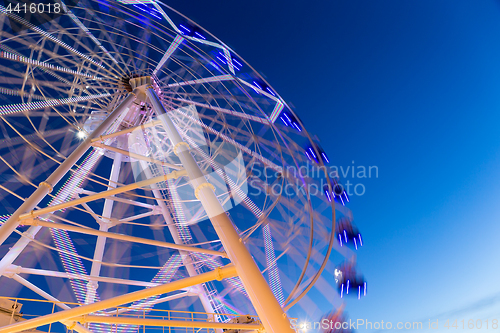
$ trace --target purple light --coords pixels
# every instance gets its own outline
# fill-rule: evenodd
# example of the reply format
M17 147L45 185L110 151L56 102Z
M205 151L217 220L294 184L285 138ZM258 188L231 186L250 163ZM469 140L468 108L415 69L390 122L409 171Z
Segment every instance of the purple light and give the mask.
M346 230L344 230L344 234L346 243L347 243L347 237Z
M364 296L366 296L366 288L367 284L368 283L364 282Z
M341 289L341 299L343 296L343 290L344 284L342 284Z
M139 9L156 18L161 20L162 18L157 16L151 11L149 7L145 7L148 9L144 9L142 6L134 5L136 4L132 5ZM158 13L159 13L156 9L155 11Z
M240 63L238 63L240 62L236 60L238 59L233 58L232 60L241 67L242 67L244 66Z
M219 67L215 62L211 61L210 63L214 68L219 69Z
M255 81L253 81L254 85L256 86L261 90L263 90L261 86Z
M287 114L286 113L283 114L287 119L291 124L291 121Z
M268 87L266 87L266 90L270 92L273 96L276 96L274 92Z
M301 130L295 121L294 123L293 121L293 125L300 133L301 131Z
M181 28L185 30L189 33L191 33L191 30L181 24L179 25L180 27Z
M340 246L343 246L341 235L339 233L338 237L339 235Z
M205 40L207 39L199 33L197 32L195 32L195 36L196 35Z
M311 160L311 158L307 152L307 150L305 153L309 160Z
M358 299L360 299L360 294L361 290L360 292L361 286L358 286Z
M331 201L331 199L328 189L325 191L326 197L327 195L328 201L332 202Z
M148 12L150 15L160 20L163 19L161 17L157 16L150 11L151 12Z
M350 280L347 280L347 284L346 293L347 295L349 291Z
M356 250L358 249L357 245L356 238L353 238Z
M218 56L217 55L217 59L219 59L222 63L227 64L225 61Z
M312 148L308 148L310 151L312 155L316 160L317 158L317 156L315 154L313 149Z
M283 117L280 116L280 118L286 126L290 126L288 124Z
M329 159L327 157L325 153L322 153L322 155L326 162L329 163Z
M135 4L133 6L143 11L147 11L146 10L139 6Z

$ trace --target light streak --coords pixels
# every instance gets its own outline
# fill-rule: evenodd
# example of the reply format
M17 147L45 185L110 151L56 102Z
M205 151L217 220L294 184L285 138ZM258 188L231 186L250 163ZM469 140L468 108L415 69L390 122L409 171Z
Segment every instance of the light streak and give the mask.
M57 106L70 104L83 101L87 101L102 98L111 96L110 92L105 94L95 95L91 95L76 97L60 99L52 99L48 100L24 103L5 105L0 106L0 115L6 115L10 114L36 110L39 109L43 109L47 107L53 107Z
M42 68L58 71L67 73L88 78L94 80L102 80L103 78L79 72L66 68L60 66L56 66L48 63L35 60L19 55L3 51L0 54L0 58L16 61L35 66Z
M153 73L155 76L157 72L162 68L166 61L170 58L173 53L180 45L184 40L183 36L177 35L176 37L170 45L169 47L158 64Z
M93 64L105 69L105 67L95 61L86 55L78 51L67 44L61 41L52 35L32 24L26 20L18 16L7 11L5 7L0 5L0 12L1 12L7 15L11 18L15 20L50 40L55 43L61 46L71 52L85 59Z
M172 87L188 85L203 83L214 82L232 80L234 79L231 75L227 74L225 75L215 76L211 77L194 80L187 81L176 83L169 84L167 87L171 88Z

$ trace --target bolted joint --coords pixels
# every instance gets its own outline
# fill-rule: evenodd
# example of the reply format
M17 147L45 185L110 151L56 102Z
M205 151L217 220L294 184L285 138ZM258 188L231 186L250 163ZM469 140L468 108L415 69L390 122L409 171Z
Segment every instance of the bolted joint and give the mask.
M39 220L38 218L34 218L34 219L29 218L25 220L24 220L23 224L25 225L38 226L39 224ZM27 236L26 232L24 232L23 235Z
M215 191L215 187L211 184L207 182L200 184L195 190L195 196L199 201L199 193L203 188L207 187L211 188L214 193Z
M177 156L179 155L178 152L178 148L181 146L186 146L188 150L189 149L189 145L186 142L182 141L178 143L174 146L173 150L175 155Z
M67 330L73 330L76 326L79 323L75 321L67 324L66 323L66 327L69 329Z
M223 278L222 269L221 267L217 267L215 270L216 278L217 281L222 281L224 277Z
M176 179L181 177L187 175L187 171L183 169L181 170L172 171L171 173L170 173L164 176L165 180L165 181L169 179L170 178Z
M49 193L51 193L53 189L52 185L45 181L41 182L39 185L39 187L42 186L44 186L48 188L49 189Z

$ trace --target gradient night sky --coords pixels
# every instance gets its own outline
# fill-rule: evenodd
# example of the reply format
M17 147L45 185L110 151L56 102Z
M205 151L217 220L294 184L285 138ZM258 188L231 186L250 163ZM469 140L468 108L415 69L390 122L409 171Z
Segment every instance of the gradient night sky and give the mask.
M169 5L191 18L222 40L264 75L285 100L292 103L310 133L317 134L335 166L378 166L379 175L370 179L346 178L353 184L362 183L367 190L363 196L352 196L351 208L357 225L363 234L365 245L358 253L358 265L370 285L367 298L348 300L347 311L351 319L362 318L374 322L422 321L427 329L428 319L439 320L440 333L445 319L484 319L500 319L500 249L499 202L500 138L498 129L500 117L500 2L491 0L391 0L267 1L189 1L171 0Z

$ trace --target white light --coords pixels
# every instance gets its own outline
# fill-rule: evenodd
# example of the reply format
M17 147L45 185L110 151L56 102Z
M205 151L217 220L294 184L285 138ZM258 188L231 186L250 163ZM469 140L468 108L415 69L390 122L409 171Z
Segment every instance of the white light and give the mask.
M300 324L300 329L302 332L306 332L308 331L307 326L307 324L308 323L304 322Z
M81 130L77 132L77 137L80 139L84 139L86 137L86 133L83 131Z
M86 86L86 89L90 88L88 87L90 86Z

